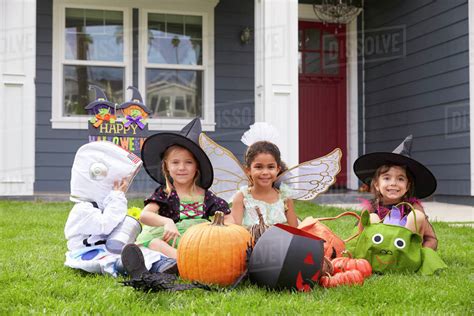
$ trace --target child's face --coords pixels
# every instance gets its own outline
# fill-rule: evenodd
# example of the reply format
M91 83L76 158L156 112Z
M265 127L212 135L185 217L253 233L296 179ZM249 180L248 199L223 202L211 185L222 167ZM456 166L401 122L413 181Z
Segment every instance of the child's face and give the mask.
M197 163L194 157L191 152L183 148L178 147L171 150L167 157L165 161L166 166L175 185L177 184L186 185L190 185L193 183L198 167Z
M378 179L375 185L376 190L382 195L384 204L394 204L400 202L408 190L409 188L408 179L404 168L397 166L393 166L386 172L381 174Z
M275 181L280 171L280 167L278 166L274 156L268 153L261 153L256 155L249 168L247 168L247 173L253 181L253 186L267 187L271 187Z

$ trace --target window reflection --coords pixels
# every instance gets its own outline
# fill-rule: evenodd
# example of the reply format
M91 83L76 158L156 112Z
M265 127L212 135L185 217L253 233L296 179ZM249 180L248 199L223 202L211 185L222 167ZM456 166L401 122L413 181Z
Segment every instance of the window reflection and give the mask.
M66 8L65 54L65 58L72 60L116 61L123 61L123 12L119 11L112 11Z
M150 13L148 16L148 59L149 63L168 64L202 65L202 16L191 16L164 14L158 14Z
M64 78L63 87L63 102L64 106L63 110L65 116L76 115L86 115L85 106L95 99L95 93L89 90L89 85L94 85L98 86L104 90L109 101L119 104L123 102L124 69L119 67L80 66L65 65L63 77Z
M321 71L321 67L320 63L321 61L321 57L320 53L305 53L305 73L313 73L313 74L322 72Z
M146 78L147 100L147 104L152 111L153 118L186 118L202 116L202 71L153 69L148 69Z

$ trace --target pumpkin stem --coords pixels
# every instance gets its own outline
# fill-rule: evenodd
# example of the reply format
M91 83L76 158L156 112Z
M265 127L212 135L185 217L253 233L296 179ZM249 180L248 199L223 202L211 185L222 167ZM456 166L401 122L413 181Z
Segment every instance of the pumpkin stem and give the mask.
M225 226L224 223L224 213L221 211L216 211L214 217L213 221L211 225L220 226Z
M328 274L333 275L334 271L334 268L332 263L325 255L323 258L323 264L322 271L325 273L330 273Z
M343 257L347 257L346 256L350 258L351 259L353 258L352 254L346 249L347 250L343 250L341 253Z

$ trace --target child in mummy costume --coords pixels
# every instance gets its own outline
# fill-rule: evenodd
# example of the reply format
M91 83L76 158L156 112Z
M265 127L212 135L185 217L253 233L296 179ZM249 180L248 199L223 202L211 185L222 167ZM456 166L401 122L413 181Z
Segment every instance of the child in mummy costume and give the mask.
M122 228L127 214L127 201L125 194L143 162L135 155L110 142L100 141L86 144L79 148L75 157L71 173L71 194L70 200L76 203L71 210L65 226L65 236L67 240L67 248L65 265L72 268L83 270L90 273L108 274L115 277L119 274L124 274L124 270L121 260L120 251L107 246L113 234ZM141 248L145 261L146 268L153 272L161 272L176 269L176 261L152 250ZM134 241L135 236L131 236L130 243Z

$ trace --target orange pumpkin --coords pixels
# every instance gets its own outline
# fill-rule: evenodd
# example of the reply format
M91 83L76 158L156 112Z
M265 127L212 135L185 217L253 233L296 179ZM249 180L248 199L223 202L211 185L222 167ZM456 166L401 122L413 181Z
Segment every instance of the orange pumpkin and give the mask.
M372 268L370 264L367 260L363 259L354 259L348 251L344 251L343 255L347 254L349 257L340 257L336 258L331 261L333 265L334 269L334 273L342 272L352 270L358 270L365 278L369 277L372 273Z
M357 270L350 270L342 272L336 273L332 276L328 273L320 278L319 284L324 287L327 288L335 287L343 285L363 285L364 281L364 277L363 277L362 273Z
M224 224L224 214L221 212L216 212L213 223L203 223L188 228L181 238L177 251L178 255L177 263L180 276L183 279L200 282L206 284L215 284L225 286L233 284L240 275L245 271L246 265L246 250L251 241L251 235L246 229L239 225L231 224Z

